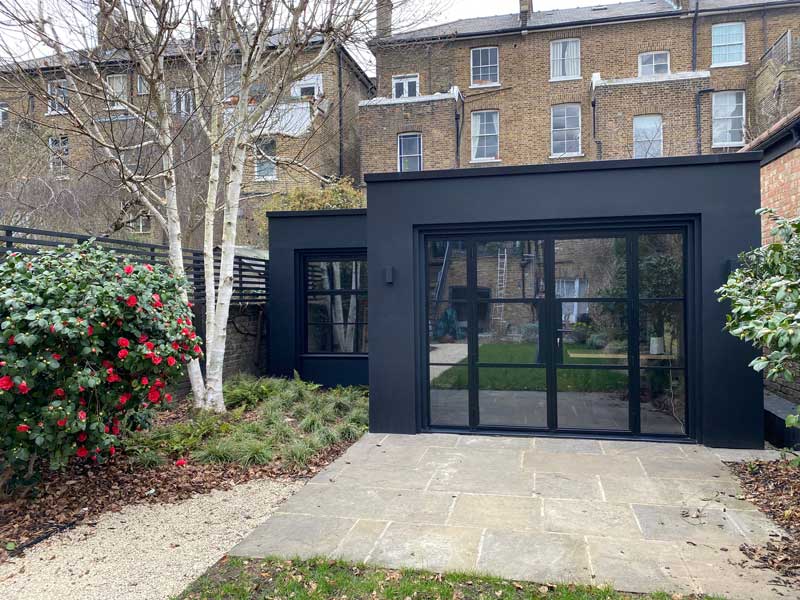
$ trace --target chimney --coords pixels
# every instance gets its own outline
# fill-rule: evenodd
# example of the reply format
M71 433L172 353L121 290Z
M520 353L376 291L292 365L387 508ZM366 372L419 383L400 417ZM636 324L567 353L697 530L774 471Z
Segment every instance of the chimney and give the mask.
M530 0L519 0L520 10L520 23L523 28L527 26L528 19L530 10Z
M393 5L392 0L376 0L376 37L381 38L391 35L392 29L392 23Z

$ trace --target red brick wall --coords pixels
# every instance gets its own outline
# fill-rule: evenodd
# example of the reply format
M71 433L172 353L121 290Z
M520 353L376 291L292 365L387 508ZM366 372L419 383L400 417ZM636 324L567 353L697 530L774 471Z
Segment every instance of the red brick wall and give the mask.
M780 216L793 217L800 215L800 149L795 149L790 152L771 162L761 169L761 187L762 207L774 208ZM762 241L767 244L772 238L770 231L772 227L770 220L762 216Z

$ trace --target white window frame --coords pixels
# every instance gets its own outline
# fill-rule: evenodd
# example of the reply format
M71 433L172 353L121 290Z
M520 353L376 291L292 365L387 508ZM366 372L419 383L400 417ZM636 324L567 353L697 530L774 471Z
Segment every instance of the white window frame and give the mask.
M48 148L50 152L48 163L49 171L57 179L69 179L69 174L66 162L69 156L69 139L67 135L57 135L48 138Z
M551 106L551 153L549 158L554 159L574 157L579 157L583 156L582 147L582 105L579 103L562 103ZM554 127L555 109L561 107L578 107L578 128L566 127L562 130L573 130L577 129L578 133L578 148L577 152L554 153L554 133L556 130Z
M471 116L471 163L482 163L501 162L500 153L500 111L492 109L490 110L484 110L472 111ZM497 114L497 133L495 134L497 138L497 154L493 157L476 158L475 154L476 146L475 139L479 137L488 137L488 134L476 134L477 129L476 124L478 115L492 113Z
M147 81L141 74L137 74L137 95L147 95L150 93L149 89L149 85Z
M746 26L744 22L725 22L712 25L711 32L711 68L731 66L738 66L747 64L746 55ZM719 62L715 62L714 57L714 50L715 46L714 41L714 29L732 25L737 25L741 26L742 37L741 44L741 60L737 61ZM737 45L739 44L724 44L716 46L730 46Z
M663 50L661 51L653 51L641 53L638 56L638 77L654 77L667 75L671 73L671 56L669 51ZM667 58L666 63L667 69L666 73L659 73L643 74L643 58L647 56L654 56L653 69L655 66L655 56L660 55L665 53Z
M123 83L123 90L121 95L113 95L109 94L108 101L108 107L112 110L124 110L127 106L119 101L128 101L129 96L128 92L129 82L129 78L127 74L123 73L116 73L114 74L110 74L105 77L105 82L109 90L113 92L114 88L111 82L113 80L121 80Z
M579 80L582 79L581 70L581 42L580 38L566 38L562 39L552 40L550 43L550 82L561 81ZM578 70L577 75L564 75L562 76L554 75L554 67L556 60L560 61L564 61L567 59L555 58L554 55L554 49L555 47L567 42L576 42L578 49L577 60Z
M483 47L471 48L470 51L470 88L476 88L496 87L500 86L499 53L499 46L481 46ZM478 68L495 66L497 73L497 80L484 83L476 83L475 74L475 70L476 66L475 61L475 54L477 51L479 56L481 50L494 50L495 52L496 60L494 64L490 63L486 65L477 65Z
M8 122L9 118L9 107L8 102L0 101L0 128L5 127Z
M188 117L193 113L195 108L193 90L190 88L185 88L181 87L172 89L170 95L170 108L172 114ZM178 99L180 96L180 108L178 105ZM187 111L187 97L189 106Z
M259 145L266 143L272 143L277 153L277 144L275 140L268 137L267 139L257 140L255 145L254 154L254 180L259 182L272 181L277 181L277 163L276 163L267 157L271 155L262 155L259 149ZM266 162L272 165L272 175L259 175L259 165Z
M323 78L322 74L311 74L306 76L302 79L293 83L291 89L291 96L297 98L302 98L301 93L301 88L313 86L315 90L314 98L322 97L324 93L323 86Z
M142 235L148 234L152 232L152 216L146 212L142 212L137 216L128 222L127 226L133 234Z
M399 98L416 97L420 95L419 82L419 76L418 72L413 74L399 75L392 77L392 98ZM409 82L415 82L415 93L412 97L408 92L408 86ZM402 96L396 96L396 85L401 82L403 87L403 92Z
M418 132L405 132L397 135L397 172L417 172L423 170L423 159L422 134ZM401 155L401 139L405 137L416 137L418 141L419 154ZM402 159L405 158L419 157L419 169L416 171L403 171L402 166Z
M633 159L646 158L659 158L664 156L663 147L663 138L664 134L663 129L663 115L659 114L646 114L642 115L637 115L633 117ZM658 137L654 139L644 138L637 139L637 126L636 128L637 119L653 118L657 117L659 121ZM650 142L652 148L652 142L658 141L658 154L655 156L636 156L637 141L646 142Z
M66 79L56 79L48 81L47 85L48 91L48 106L47 115L55 115L64 114L67 112L66 108L69 104L69 94ZM57 99L60 96L64 98L62 103Z
M724 90L712 93L712 148L737 148L745 146L746 122L747 113L746 110L746 95L744 90ZM722 120L730 120L735 117L715 117L715 110L717 99L723 95L728 95L731 94L741 94L742 102L742 142L728 142L718 143L714 142L714 133L716 126L716 122Z

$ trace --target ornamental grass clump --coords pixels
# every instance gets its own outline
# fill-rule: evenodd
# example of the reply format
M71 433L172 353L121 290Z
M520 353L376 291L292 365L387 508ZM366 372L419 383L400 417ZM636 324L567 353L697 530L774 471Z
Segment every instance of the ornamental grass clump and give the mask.
M173 276L166 267L133 264L125 258L89 242L28 255L10 252L0 264L0 476L4 482L31 479L45 464L54 471L62 468L72 459L101 463L117 452L121 430L147 428L151 414L150 410L173 400L164 388L181 376L184 364L202 353L192 322L190 306L186 299L185 282Z

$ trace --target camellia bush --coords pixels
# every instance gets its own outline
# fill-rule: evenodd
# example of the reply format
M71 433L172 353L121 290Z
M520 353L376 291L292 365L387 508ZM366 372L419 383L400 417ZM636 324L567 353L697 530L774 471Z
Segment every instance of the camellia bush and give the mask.
M726 284L717 290L720 300L730 300L732 310L728 316L726 328L732 335L749 342L762 351L762 355L752 361L749 365L757 371L764 371L766 378L793 381L796 375L793 370L800 361L800 218L789 219L777 216L771 209L761 209L758 214L768 214L776 224L772 232L777 241L740 255L740 267L731 273ZM798 426L798 415L790 415L786 423L791 426Z
M148 427L152 409L173 400L164 388L182 374L183 364L203 353L192 323L190 306L185 299L185 282L174 277L166 267L138 264L90 242L31 255L9 253L0 264L0 478L5 481L31 479L45 464L54 470L62 468L72 459L101 463L116 453L120 432L127 428Z

